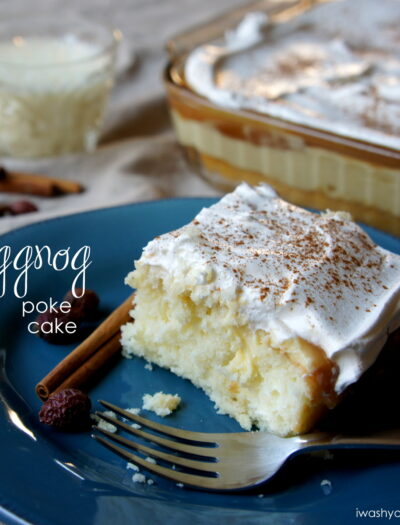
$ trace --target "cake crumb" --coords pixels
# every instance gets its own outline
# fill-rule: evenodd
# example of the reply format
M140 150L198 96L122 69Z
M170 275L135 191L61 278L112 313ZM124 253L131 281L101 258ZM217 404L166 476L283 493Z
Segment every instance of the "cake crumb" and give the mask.
M128 462L126 466L127 469L131 469L137 472L139 472L139 467L136 465L130 462Z
M147 484L149 485L153 485L154 484L154 480L150 478L151 479L147 479Z
M332 484L330 480L326 479L325 479L321 481L320 485L324 494L327 495L329 495L332 491Z
M146 478L143 474L139 473L135 473L132 477L132 481L136 483L144 483L146 482Z
M171 414L179 406L181 399L178 395L166 394L160 391L153 395L149 394L145 394L143 397L143 409L154 411L158 415L164 417Z
M155 459L149 456L145 458L146 461L150 463L155 464L157 463Z
M128 408L124 410L134 415L138 415L140 411L140 409L138 408ZM130 426L135 429L140 429L141 427L141 425L137 423L133 422ZM126 420L128 420L128 418L123 418Z
M125 409L125 411L130 413L134 415L138 415L140 412L140 408L129 408Z
M183 488L184 486L184 484L182 483L176 483L176 486L180 488Z
M144 367L146 369L150 371L154 370L153 369L153 368L152 364L148 362Z
M117 433L117 427L111 423L108 422L102 419L97 415L95 414L91 414L91 418L95 421L97 428L113 433ZM110 417L114 417L116 416L114 412L110 411L104 411L103 414Z

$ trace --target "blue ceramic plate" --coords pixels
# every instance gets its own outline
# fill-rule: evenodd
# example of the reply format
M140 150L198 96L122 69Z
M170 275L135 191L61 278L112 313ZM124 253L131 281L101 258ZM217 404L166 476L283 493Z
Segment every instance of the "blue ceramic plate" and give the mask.
M133 483L125 462L92 440L88 433L72 434L59 433L40 424L37 417L41 404L34 394L34 386L71 348L50 345L27 332L27 324L35 316L21 317L21 300L14 297L12 287L16 274L7 269L7 293L0 301L0 344L2 364L0 395L2 416L0 430L1 477L0 482L0 519L7 523L29 523L48 525L80 524L113 525L144 523L171 524L241 523L266 525L270 523L329 524L359 522L357 511L399 510L400 456L392 451L389 456L359 455L359 451L346 452L343 456L305 456L292 461L274 481L252 492L229 494L206 493L177 487L174 483L152 476L156 483L152 486ZM92 264L88 270L87 286L96 290L100 295L104 312L112 310L131 293L122 282L146 243L156 235L178 227L189 221L202 207L210 205L213 200L200 198L143 203L85 213L35 224L2 236L0 246L9 245L14 255L26 245L48 245L53 251L70 246L72 253L84 245L90 245ZM144 360L121 360L90 393L95 409L100 408L96 400L102 398L125 407L140 407L142 394L160 391L181 394L183 406L167 420L169 424L194 430L218 432L241 430L231 418L217 415L212 404L204 394L189 383L162 369L146 370ZM59 300L70 287L75 272L42 268L30 272L27 300L37 302L52 297ZM369 228L370 235L381 245L400 254L400 240Z

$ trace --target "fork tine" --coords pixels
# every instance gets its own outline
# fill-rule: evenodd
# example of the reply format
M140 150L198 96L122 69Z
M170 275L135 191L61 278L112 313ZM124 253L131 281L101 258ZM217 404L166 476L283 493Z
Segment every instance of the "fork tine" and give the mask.
M117 454L130 462L140 466L149 471L177 482L204 488L213 489L218 489L218 478L194 475L178 471L155 464L149 462L144 459L117 446L105 439L99 436L93 435L93 438Z
M218 450L217 448L199 447L186 444L166 439L162 437L134 428L127 424L115 418L109 416L100 412L96 412L96 415L108 422L119 427L124 429L127 432L133 435L140 437L145 440L155 443L173 450L195 455L212 458L216 457L212 450Z
M138 415L133 414L113 404L103 400L98 401L105 407L117 413L123 417L128 419L166 435L187 440L190 441L203 442L207 444L215 444L212 438L212 434L208 435L204 433L188 431L179 429L158 423L152 421Z
M161 451L136 442L129 440L122 436L117 435L100 428L95 427L95 429L108 437L113 441L115 441L130 448L133 448L150 456L170 462L170 463L180 465L185 467L212 473L216 470L212 468L218 464L215 462L204 462L197 460L193 460L170 454Z

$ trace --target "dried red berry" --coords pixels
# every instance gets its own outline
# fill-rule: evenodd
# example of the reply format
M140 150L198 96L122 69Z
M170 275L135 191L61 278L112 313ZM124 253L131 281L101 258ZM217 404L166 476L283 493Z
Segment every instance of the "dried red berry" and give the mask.
M29 213L38 211L38 210L37 206L33 203L27 200L21 200L10 204L8 207L8 211L13 215L17 215Z
M38 324L38 333L37 335L46 341L53 344L67 344L75 342L81 338L80 319L74 316L72 312L64 313L57 310L53 311L48 310L37 317L36 321ZM67 323L74 322L76 326L76 330L74 332L74 327L70 324L67 332Z
M3 179L7 177L8 173L6 169L2 166L0 166L0 179Z
M83 289L79 288L75 290L75 295L82 297L75 297L71 290L65 295L64 300L69 302L71 305L71 311L74 317L84 320L92 320L96 318L98 314L98 309L100 301L98 295L92 290L85 290L83 294Z
M50 425L61 430L83 430L89 428L90 424L90 416L91 402L88 396L83 392L77 389L69 388L56 393L50 396L48 400L44 403L39 413L39 418L40 422Z

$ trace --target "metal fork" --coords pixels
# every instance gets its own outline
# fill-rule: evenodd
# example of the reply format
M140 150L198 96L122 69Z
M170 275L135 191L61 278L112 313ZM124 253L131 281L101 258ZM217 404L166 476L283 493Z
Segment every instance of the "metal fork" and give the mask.
M99 401L102 405L126 419L174 439L168 439L152 433L146 432L100 412L95 413L102 419L131 434L173 451L173 454L129 440L120 435L95 427L95 430L107 436L112 442L95 434L92 437L128 461L156 474L186 485L208 490L232 490L253 487L270 479L288 459L299 453L322 449L345 448L400 448L400 430L390 431L366 437L354 437L322 432L318 432L287 438L283 438L264 432L218 433L202 433L178 429L154 422L126 411L106 401ZM117 446L113 441L167 464L168 466L153 463L142 457Z

